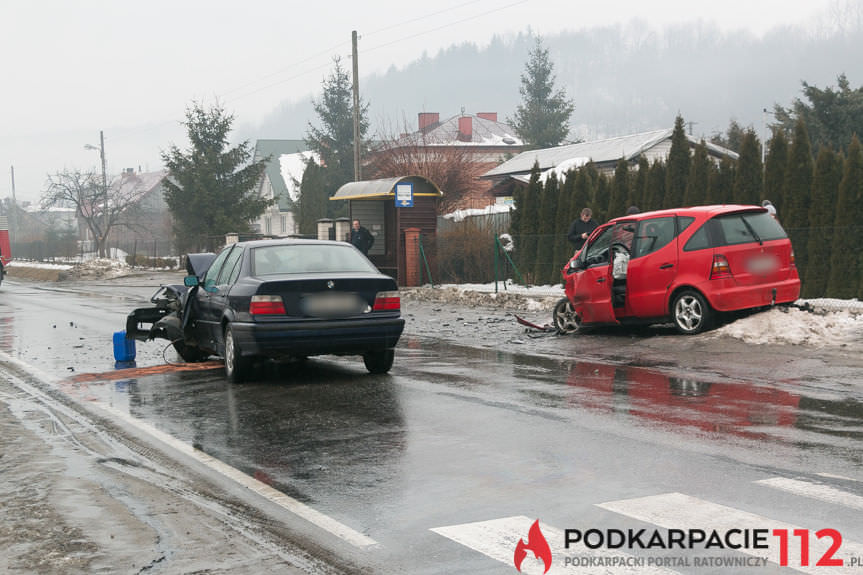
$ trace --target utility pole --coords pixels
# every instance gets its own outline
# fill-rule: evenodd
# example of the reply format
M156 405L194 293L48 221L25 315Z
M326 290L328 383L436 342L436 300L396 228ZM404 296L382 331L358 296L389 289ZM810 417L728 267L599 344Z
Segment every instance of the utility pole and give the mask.
M104 140L104 134L100 129L100 145L98 148L89 144L85 144L84 148L90 150L99 150L101 163L103 196L104 196L103 213L104 221L102 233L103 247L105 251L104 253L107 257L111 257L107 250L107 235L109 223L108 201L109 197L106 170L106 166Z
M357 33L355 29L352 33L352 59L353 81L353 135L354 145L353 149L354 169L354 181L361 181L360 151L360 121L359 98L358 73L358 60Z
M14 166L10 166L11 176L11 182L12 204L10 212L11 217L10 232L10 241L13 245L15 242L15 236L17 225L17 202L16 198Z
M104 220L103 243L106 257L110 258L110 254L108 251L107 237L109 224L108 203L108 190L106 172L106 166L104 142L104 138L103 131L100 130L100 154L102 174L102 180L104 195Z

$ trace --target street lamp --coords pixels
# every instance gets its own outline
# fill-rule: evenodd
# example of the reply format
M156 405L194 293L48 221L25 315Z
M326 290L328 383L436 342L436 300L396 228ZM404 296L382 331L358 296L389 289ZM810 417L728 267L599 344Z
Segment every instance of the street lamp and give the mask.
M768 114L775 118L776 116L774 112L770 112L765 106L762 111L762 167L764 164L765 160L767 139L766 138L767 131L766 126L766 118Z
M83 147L89 150L99 150L100 154L102 175L102 183L104 198L103 212L104 216L103 243L106 256L110 257L107 244L107 235L109 219L108 210L108 192L105 155L104 140L103 131L100 131L100 146L98 147L88 144Z
M768 114L776 118L775 112L771 112L766 107L762 109L762 167L761 165L762 173L762 192L765 196L767 194L766 183L766 167L765 163L766 159L767 137L766 119Z

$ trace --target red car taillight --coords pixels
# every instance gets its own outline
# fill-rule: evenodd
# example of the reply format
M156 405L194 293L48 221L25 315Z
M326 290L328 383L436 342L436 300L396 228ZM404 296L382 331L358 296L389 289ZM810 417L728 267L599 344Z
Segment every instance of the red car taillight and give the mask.
M790 256L790 265L792 268L796 268L796 263L794 251L795 250L791 249Z
M285 315L285 308L281 297L274 295L254 295L251 299L249 310L250 315Z
M710 279L719 279L732 277L730 267L726 258L722 255L714 255L713 260L710 277Z
M376 296L373 308L373 311L396 311L400 310L400 297L396 291L390 292L379 292Z

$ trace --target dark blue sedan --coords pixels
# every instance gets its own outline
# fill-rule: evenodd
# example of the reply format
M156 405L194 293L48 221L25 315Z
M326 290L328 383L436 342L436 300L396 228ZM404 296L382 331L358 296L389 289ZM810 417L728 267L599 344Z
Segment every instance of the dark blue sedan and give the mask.
M169 311L161 317L146 316L154 310L136 310L130 317L129 325L149 320L155 323L149 332L137 331L150 339L157 336L170 339L181 356L188 361L201 360L212 354L224 357L227 378L242 382L255 358L287 359L326 354L361 355L368 371L377 374L389 372L394 360L394 349L405 326L400 311L400 299L395 279L383 274L359 251L348 243L320 240L281 239L240 242L229 245L216 255L199 254L189 257L189 275L185 281L188 290L180 296L181 301L176 314ZM201 263L210 265L200 274Z

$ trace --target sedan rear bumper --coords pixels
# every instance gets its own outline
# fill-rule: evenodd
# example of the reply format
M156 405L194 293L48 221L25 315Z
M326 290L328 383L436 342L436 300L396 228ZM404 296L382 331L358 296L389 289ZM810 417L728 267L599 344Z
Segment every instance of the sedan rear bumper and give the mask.
M303 356L330 354L357 354L394 348L399 339L404 327L405 319L399 318L378 319L283 322L236 322L231 324L235 340L243 356L262 356L266 357Z

